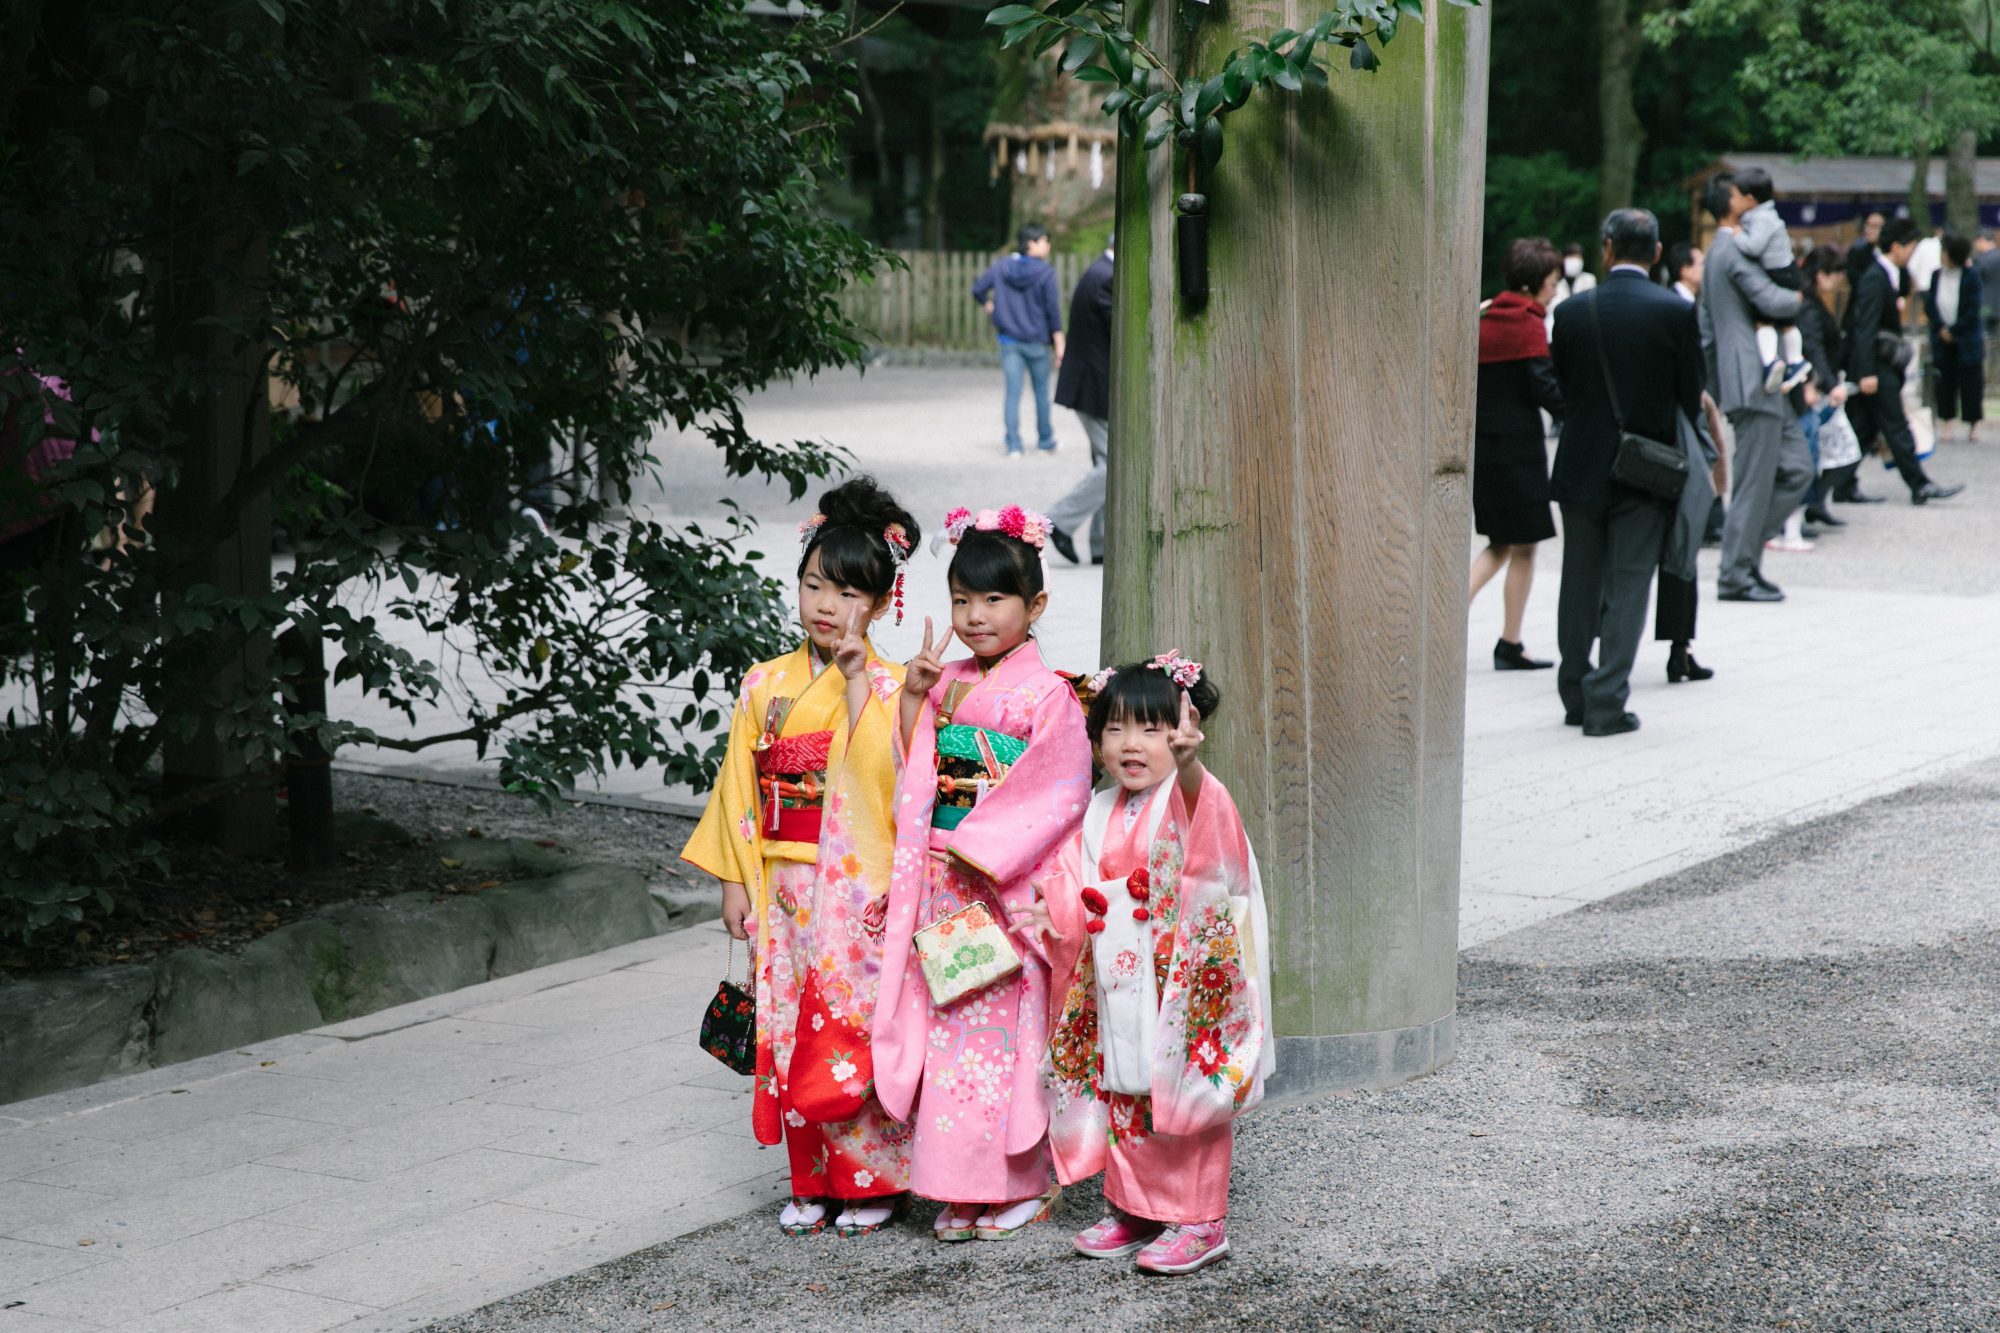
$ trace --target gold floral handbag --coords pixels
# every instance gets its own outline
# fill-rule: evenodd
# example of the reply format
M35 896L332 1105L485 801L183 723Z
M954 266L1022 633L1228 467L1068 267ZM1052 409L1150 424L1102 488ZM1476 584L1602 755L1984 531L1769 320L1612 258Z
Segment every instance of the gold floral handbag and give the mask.
M699 1029L699 1042L702 1048L736 1073L748 1075L756 1072L755 1002L748 990L726 979L733 968L733 948L735 941L731 935L726 957L725 976L704 1015ZM746 986L750 979L746 961Z
M935 1006L943 1007L979 989L1019 972L1022 964L1008 936L985 903L976 901L917 931L913 939L922 971Z

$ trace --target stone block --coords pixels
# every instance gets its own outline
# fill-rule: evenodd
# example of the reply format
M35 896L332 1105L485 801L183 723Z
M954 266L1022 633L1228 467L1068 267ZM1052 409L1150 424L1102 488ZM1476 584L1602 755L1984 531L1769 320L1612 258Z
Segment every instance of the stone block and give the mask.
M559 874L574 865L573 859L559 850L542 847L532 840L516 838L481 838L463 837L440 842L434 847L439 857L457 862L465 868L484 872L505 878L524 877L541 877Z
M708 921L719 920L721 915L721 893L712 883L701 889L675 888L655 886L650 891L654 899L667 912L670 922L670 929L679 930Z
M155 1064L170 1064L315 1027L321 1022L308 971L313 931L260 938L235 957L196 948L181 949L159 960L153 1055Z
M0 1104L89 1084L145 1068L151 1039L147 1011L155 989L154 966L137 964L32 976L0 985Z
M638 872L616 866L590 865L548 878L508 885L485 892L478 899L492 911L497 935L490 975L501 977L664 933L669 927L668 913L654 900Z
M324 911L319 919L337 931L342 967L319 998L319 1021L335 1022L487 981L495 936L494 918L483 897L436 897L426 893L409 893L368 903L344 904Z

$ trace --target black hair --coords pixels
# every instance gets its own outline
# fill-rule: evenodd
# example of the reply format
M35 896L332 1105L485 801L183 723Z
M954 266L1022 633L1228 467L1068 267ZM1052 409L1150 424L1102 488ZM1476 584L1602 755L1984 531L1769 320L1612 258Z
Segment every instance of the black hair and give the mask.
M1702 193L1702 208L1719 223L1730 214L1730 188L1735 182L1734 174L1727 172L1718 172L1705 183Z
M1947 233L1942 242L1942 252L1954 267L1963 269L1971 262L1972 246L1970 239L1955 233Z
M1094 698L1086 722L1088 739L1096 747L1106 726L1115 719L1126 718L1140 723L1173 725L1179 720L1182 688L1168 674L1146 662L1135 662L1118 667L1106 685ZM1204 670L1187 691L1190 703L1204 721L1214 716L1221 702L1220 691Z
M1885 254L1894 246L1915 243L1921 239L1922 233L1914 220L1906 217L1896 217L1888 220L1882 229L1877 247Z
M1046 238L1049 234L1046 228L1037 224L1030 223L1020 226L1017 236L1017 250L1025 254L1029 245L1033 242Z
M1816 276L1823 274L1839 276L1845 274L1846 254L1840 247L1830 244L1822 244L1811 251L1806 262L1806 268Z
M1511 241L1503 267L1503 289L1532 296L1538 294L1549 274L1561 268L1562 259L1548 239L1541 237L1525 237Z
M1018 596L1030 602L1044 590L1044 573L1039 551L1021 540L998 532L968 528L959 541L948 570L948 584L969 592Z
M1658 219L1648 210L1640 208L1621 208L1609 213L1602 226L1602 236L1611 246L1613 260L1651 266L1655 261L1659 244Z
M1735 174L1735 183L1738 189L1760 204L1771 201L1774 196L1774 183L1768 170L1758 166L1745 166Z
M912 552L921 536L917 522L897 500L870 476L860 475L825 493L819 501L819 512L825 520L801 553L797 574L802 578L813 553L818 551L821 574L835 583L860 590L878 599L893 589L897 566L884 533L892 525L902 526Z
M1682 271L1693 263L1694 256L1698 248L1692 242L1678 242L1667 251L1665 262L1666 278L1669 285L1680 279Z
M1568 257L1573 256L1580 257L1584 254L1583 247L1577 243L1571 243L1564 247L1563 256Z

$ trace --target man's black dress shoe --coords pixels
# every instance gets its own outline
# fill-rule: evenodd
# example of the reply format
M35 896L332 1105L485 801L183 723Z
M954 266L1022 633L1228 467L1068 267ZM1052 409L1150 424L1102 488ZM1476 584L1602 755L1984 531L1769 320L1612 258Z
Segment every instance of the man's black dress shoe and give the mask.
M1715 674L1714 670L1701 666L1687 649L1678 647L1671 651L1666 670L1668 683L1680 683L1684 681L1701 681L1711 679Z
M1753 581L1756 585L1769 591L1782 593L1782 589L1762 573L1761 569L1754 569L1751 575Z
M1837 518L1823 506L1810 506L1805 511L1805 520L1824 529L1837 529L1847 525L1847 521Z
M1049 540L1063 557L1073 564L1081 564L1077 551L1069 534L1057 527L1050 527Z
M1624 712L1614 721L1599 724L1587 723L1583 726L1583 734L1590 737L1605 737L1637 731L1640 727L1640 720L1637 714L1630 712Z
M1774 587L1754 583L1747 588L1718 593L1718 600L1729 602L1777 603L1785 600L1784 594Z
M1502 639L1497 639L1493 653L1494 668L1498 671L1518 671L1548 669L1554 666L1554 661L1534 658L1527 655L1523 644Z
M1965 484L1940 485L1934 482L1928 482L1912 492L1911 499L1912 504L1922 506L1930 501L1948 499L1964 491Z
M1581 712L1570 712L1566 711L1564 718L1564 725L1574 727L1581 727L1583 724L1583 716Z
M1885 497L1864 494L1856 488L1834 497L1838 502L1845 504L1875 504L1885 502Z

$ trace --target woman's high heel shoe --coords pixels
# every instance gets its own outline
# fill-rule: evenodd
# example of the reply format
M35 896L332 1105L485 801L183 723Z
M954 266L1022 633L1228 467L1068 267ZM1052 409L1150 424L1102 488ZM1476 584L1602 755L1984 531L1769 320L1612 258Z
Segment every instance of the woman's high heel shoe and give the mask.
M1711 679L1715 674L1713 669L1702 667L1694 658L1686 646L1676 645L1670 654L1667 670L1668 683L1680 683L1684 681L1701 681Z

